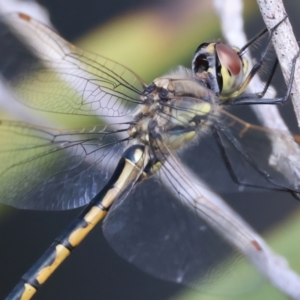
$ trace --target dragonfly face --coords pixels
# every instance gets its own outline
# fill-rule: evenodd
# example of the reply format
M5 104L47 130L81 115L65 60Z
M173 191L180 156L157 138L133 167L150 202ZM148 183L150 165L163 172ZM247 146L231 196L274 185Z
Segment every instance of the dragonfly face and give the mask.
M0 54L0 69L21 103L33 109L74 117L83 116L101 118L102 124L74 130L62 130L20 122L2 120L0 128L0 133L5 140L0 149L2 185L0 196L1 203L24 209L49 210L67 210L86 205L105 186L123 152L135 144L144 144L151 163L145 167L144 172L157 176L162 182L177 179L171 185L180 196L183 189L180 180L187 180L181 173L180 164L170 165L169 158L176 158L176 152L181 151L189 143L212 131L227 152L226 158L231 164L237 155L257 176L258 180L253 182L237 170L237 177L247 179L241 183L298 192L298 187L284 176L273 170L267 161L263 161L259 152L251 152L251 147L243 148L244 142L247 138L257 146L270 131L253 126L231 115L223 107L233 102L239 104L239 96L244 90L254 74L247 75L247 61L240 55L239 50L220 43L203 44L197 49L192 65L192 70L180 67L176 70L153 81L150 85L146 85L134 72L111 60L83 51L68 43L48 28L24 14L15 14L1 18L8 26L7 34L11 33L26 45L27 49L17 48L13 55L5 45L1 46L3 52L9 53L14 59L7 60ZM155 234L160 235L158 239L165 241L165 248L158 252L139 240L143 234L139 232L141 221L131 217L134 232L138 232L136 236L130 233L124 224L127 217L121 214L135 209L147 215L145 207L139 202L123 207L130 200L124 198L111 208L104 225L104 232L109 242L118 253L147 272L161 278L193 286L200 271L214 266L216 258L224 247L213 247L218 250L205 258L206 266L202 256L198 259L198 251L186 254L176 242L186 243L187 248L194 249L188 238L192 234L185 235L192 222L196 222L196 235L203 237L209 232L208 227L189 215L176 223L179 228L173 239L167 222L158 222L168 217L157 217L157 224L166 225L167 231L156 228ZM191 201L187 204L192 212L205 211L206 215L211 216L197 201ZM217 210L213 229L221 228L225 217ZM170 205L169 220L180 211ZM247 238L241 233L240 244ZM242 98L244 104L254 99ZM152 254L153 264L148 258L148 253ZM261 100L255 94L256 104ZM153 236L145 234L148 241ZM204 271L200 276L207 279ZM151 203L162 200L154 198ZM130 195L128 199L138 198Z
M229 97L234 92L239 89L245 78L248 68L248 61L239 54L239 49L224 44L220 42L216 43L204 43L199 46L196 51L192 63L192 68L195 74L201 77L204 72L208 72L210 75L210 87L214 92L219 94L224 97L225 96Z

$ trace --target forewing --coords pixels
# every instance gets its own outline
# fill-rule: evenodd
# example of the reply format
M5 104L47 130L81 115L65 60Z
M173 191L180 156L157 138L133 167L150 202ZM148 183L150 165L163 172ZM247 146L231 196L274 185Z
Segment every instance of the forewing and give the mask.
M133 72L120 64L106 58L79 49L66 41L49 28L23 13L6 15L0 18L1 25L0 34L0 68L1 72L18 96L18 100L27 106L39 110L66 114L107 116L118 117L127 115L140 100L139 96L143 88L143 81Z

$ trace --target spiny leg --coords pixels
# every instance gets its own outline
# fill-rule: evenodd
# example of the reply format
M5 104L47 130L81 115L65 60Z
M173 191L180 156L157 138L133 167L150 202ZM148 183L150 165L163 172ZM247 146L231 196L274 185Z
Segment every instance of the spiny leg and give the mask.
M275 98L263 98L261 97L265 94L259 95L264 92L266 92L266 87L268 87L267 84L270 84L269 79L264 89L261 93L255 94L246 94L242 96L238 97L234 99L229 99L227 103L225 104L236 105L241 105L262 104L284 104L288 99L291 93L294 79L294 76L296 68L296 62L300 54L300 50L293 59L292 61L292 65L289 82L286 93L283 97Z
M274 186L274 189L281 190L287 190L296 194L300 192L297 190L289 189L282 186L276 182L271 178L270 174L261 168L243 148L239 141L233 136L229 130L222 127L216 125L214 129L213 128L213 133L217 143L220 148L221 154L223 157L230 173L236 182L242 185L256 187L265 187L261 186L244 182L238 177L229 159L225 149L226 148L223 144L222 139L219 132L222 132L224 136L249 165L259 174L262 176L270 183Z
M270 46L272 41L272 37L276 29L287 17L286 15L281 21L272 28L269 31L269 35L265 49L262 54L260 60L254 65L249 73L246 78L237 90L228 96L224 101L224 105L229 104L235 104L236 99L238 99L238 96L242 94L246 89L253 78L256 74L261 68L266 59L268 52ZM271 78L267 81L271 81L267 84L270 84L276 68L277 67L277 63L275 62L274 66L273 66L271 74ZM265 32L263 31L250 41L254 42L256 39L261 37ZM240 51L240 53L244 51L250 45L249 41ZM263 90L267 90L266 86ZM258 98L257 95L256 98ZM255 98L255 93L254 96Z

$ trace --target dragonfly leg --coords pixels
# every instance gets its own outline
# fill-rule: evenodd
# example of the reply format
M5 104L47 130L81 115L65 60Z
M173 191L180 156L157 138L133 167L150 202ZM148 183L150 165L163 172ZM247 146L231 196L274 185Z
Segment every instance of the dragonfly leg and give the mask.
M256 172L262 176L271 184L270 189L274 189L280 190L289 191L293 194L299 199L299 191L295 189L288 189L275 182L268 172L261 168L257 164L253 159L244 149L238 140L233 136L229 130L218 126L213 131L214 136L217 143L221 152L222 157L223 157L227 168L230 174L235 182L241 185L255 187L264 187L257 184L252 184L241 179L235 171L229 158L226 151L226 147L223 143L222 138L223 137L227 139L227 140L236 150L243 158ZM222 137L221 134L222 132Z
M284 104L288 99L291 94L294 78L294 76L296 68L296 63L298 58L300 54L300 50L293 59L292 62L292 66L290 74L289 83L287 87L287 91L283 97L275 98L262 98L264 95L269 85L271 80L268 80L265 87L263 91L259 93L247 94L245 94L234 99L228 99L225 104L236 105L242 105L263 104Z

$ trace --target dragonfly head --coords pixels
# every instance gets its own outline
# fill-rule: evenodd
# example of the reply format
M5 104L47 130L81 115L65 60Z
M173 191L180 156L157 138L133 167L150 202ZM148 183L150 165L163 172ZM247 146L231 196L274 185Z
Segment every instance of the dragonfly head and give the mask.
M200 77L204 73L208 73L212 81L210 85L213 91L226 98L226 96L231 94L237 90L241 85L247 72L248 66L247 60L239 55L239 49L219 42L214 43L203 43L197 48L192 61L192 69L196 76Z

